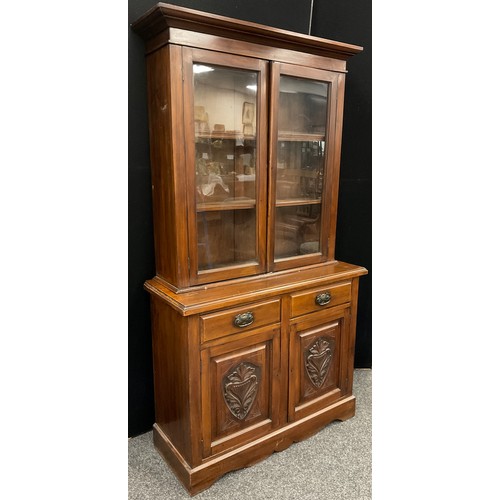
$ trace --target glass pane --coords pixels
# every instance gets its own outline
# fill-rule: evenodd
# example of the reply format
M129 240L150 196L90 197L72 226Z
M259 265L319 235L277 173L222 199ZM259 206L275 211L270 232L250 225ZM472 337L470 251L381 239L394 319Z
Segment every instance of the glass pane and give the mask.
M278 155L276 185L276 196L278 200L294 200L313 199L320 202L323 188L325 141L278 141Z
M196 153L196 182L198 203L229 202L247 199L255 200L256 161L257 153L255 135L257 123L256 103L257 87L257 72L196 64L194 64L194 106Z
M198 243L198 269L203 270L256 261L257 256L256 245L256 185L258 173L256 132L257 126L257 108L258 72L196 63L193 65L194 83L194 108L195 158Z
M255 186L256 180L255 164L256 150L255 140L241 140L213 138L214 139L201 139L196 144L196 193L198 208L202 208L203 204L209 204L215 202L229 204L246 201L255 203L256 190Z
M278 126L280 134L292 133L293 134L319 134L324 136L326 130L327 110L328 83L288 76L281 76L280 83L279 124Z
M254 262L256 258L256 209L209 211L197 212L198 240L198 266L199 270L211 269L248 262Z
M280 96L278 116L278 139L276 183L275 249L274 254L276 259L291 257L320 252L322 196L324 183L324 169L325 165L328 92L329 84L313 80L282 75L280 81Z
M276 209L275 232L275 259L290 257L320 252L320 228L321 204L309 204L311 205L289 206L279 207Z

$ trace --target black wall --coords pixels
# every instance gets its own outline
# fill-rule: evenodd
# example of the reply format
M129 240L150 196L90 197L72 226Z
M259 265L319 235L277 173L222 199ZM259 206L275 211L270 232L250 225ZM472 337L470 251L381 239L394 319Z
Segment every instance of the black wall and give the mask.
M364 51L349 60L346 93L337 232L336 257L340 260L365 266L371 272L371 2L367 0L314 0L311 34L317 36L364 46ZM143 283L155 275L150 179L144 46L142 40L129 29L129 437L151 430L154 419L151 337L149 310L149 296L143 289ZM303 33L308 33L311 5L310 0L173 0L169 3ZM360 279L357 337L355 367L371 367L371 274ZM157 2L152 0L129 0L129 23L133 22Z

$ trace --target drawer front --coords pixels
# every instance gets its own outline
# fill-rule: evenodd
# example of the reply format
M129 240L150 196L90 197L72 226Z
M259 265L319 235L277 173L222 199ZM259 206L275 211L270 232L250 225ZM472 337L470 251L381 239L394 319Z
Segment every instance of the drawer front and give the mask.
M334 284L330 286L308 290L291 295L291 316L294 317L324 309L341 304L350 302L351 296L351 283Z
M280 322L280 299L275 299L269 301L247 305L206 315L200 316L201 332L201 340L203 342L251 329Z

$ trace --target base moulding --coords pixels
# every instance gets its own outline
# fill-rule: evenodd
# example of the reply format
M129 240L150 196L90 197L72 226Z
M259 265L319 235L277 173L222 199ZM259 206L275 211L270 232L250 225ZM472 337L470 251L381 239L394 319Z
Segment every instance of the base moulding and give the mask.
M171 467L176 476L192 496L206 489L227 472L250 466L268 457L274 452L282 451L289 447L292 443L303 440L318 432L334 420L347 420L355 415L355 396L350 396L296 422L290 423L258 439L224 453L220 454L196 467L190 467L166 435L156 423L153 427L153 438L154 444L160 454Z

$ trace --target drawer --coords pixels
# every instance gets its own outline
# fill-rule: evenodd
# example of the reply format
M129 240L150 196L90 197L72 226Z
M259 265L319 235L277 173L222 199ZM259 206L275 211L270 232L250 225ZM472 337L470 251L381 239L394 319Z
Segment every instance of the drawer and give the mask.
M346 283L336 284L320 288L311 289L301 292L295 293L291 295L291 316L294 317L324 309L337 305L349 302L351 298L351 282Z
M204 342L246 330L255 328L278 322L280 321L280 299L251 304L206 315L200 316L201 340Z

